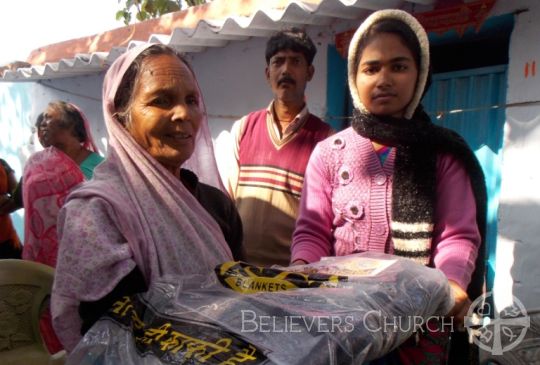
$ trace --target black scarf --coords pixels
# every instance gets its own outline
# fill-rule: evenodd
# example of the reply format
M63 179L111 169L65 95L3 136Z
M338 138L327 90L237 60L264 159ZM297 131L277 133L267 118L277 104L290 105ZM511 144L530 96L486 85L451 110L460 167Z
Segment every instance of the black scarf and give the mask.
M392 197L392 222L391 226L393 242L402 242L395 250L394 254L411 258L430 265L431 246L434 218L434 208L437 203L436 188L436 170L437 156L442 153L449 153L461 161L470 178L476 204L476 218L481 237L481 242L472 279L467 291L470 298L476 298L482 294L485 272L485 237L487 196L483 172L474 154L460 135L453 131L433 124L420 105L410 120L385 116L378 116L354 110L353 114L352 127L358 134L375 142L388 146L396 147ZM417 242L425 242L426 245L419 249Z

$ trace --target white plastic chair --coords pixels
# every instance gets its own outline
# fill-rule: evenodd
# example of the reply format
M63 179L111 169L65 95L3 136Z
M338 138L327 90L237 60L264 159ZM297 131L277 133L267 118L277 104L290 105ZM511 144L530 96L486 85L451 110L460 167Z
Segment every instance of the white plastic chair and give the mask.
M10 259L0 259L0 364L7 365L42 365L63 364L65 360L65 351L51 356L48 351L41 337L39 326L40 313L51 292L54 275L54 269L46 265L29 261Z

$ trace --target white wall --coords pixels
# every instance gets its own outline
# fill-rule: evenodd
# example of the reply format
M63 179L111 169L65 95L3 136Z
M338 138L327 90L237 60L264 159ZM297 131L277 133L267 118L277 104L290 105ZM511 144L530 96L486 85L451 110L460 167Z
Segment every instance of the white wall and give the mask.
M106 142L107 134L103 120L101 100L103 73L85 76L35 82L13 83L0 83L0 130L9 132L0 134L0 155L15 169L17 177L21 176L24 163L31 153L41 148L32 133L32 128L38 114L44 110L49 102L55 100L64 100L75 104L80 107L90 121L93 137L102 154L106 154ZM264 108L270 103L272 96L270 88L266 81L264 71L266 65L264 55L267 38L258 37L241 42L231 42L226 47L210 49L200 53L192 53L187 56L195 71L205 99L211 132L214 139L225 136L235 120L252 111ZM326 112L326 45L332 34L331 28L313 27L307 30L319 49L314 61L315 74L306 91L309 108L315 114L323 117ZM21 238L23 235L23 209L12 216ZM228 162L221 158L229 153L221 143L217 151L218 160L225 170Z
M496 306L500 309L510 304L512 299L510 293L524 303L527 309L540 309L540 229L540 171L538 159L540 158L540 103L533 103L540 100L540 44L539 40L540 28L540 3L536 0L522 1L499 1L494 9L494 14L505 13L518 9L529 9L515 16L515 26L510 40L507 103L531 103L530 105L507 107L506 112L505 136L503 154L502 181L499 214L499 233L497 245L495 286L494 293ZM532 61L536 62L536 76L531 76ZM529 75L525 78L525 67L529 62Z

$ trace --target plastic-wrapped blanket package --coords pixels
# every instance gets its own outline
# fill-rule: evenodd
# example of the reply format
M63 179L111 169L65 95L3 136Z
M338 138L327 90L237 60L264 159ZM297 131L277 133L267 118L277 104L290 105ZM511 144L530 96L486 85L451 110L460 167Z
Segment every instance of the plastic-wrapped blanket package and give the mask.
M147 293L119 299L107 314L92 327L70 355L67 364L149 364L284 364L359 364L383 356L403 342L417 330L422 330L421 324L429 318L445 315L453 306L453 298L446 278L441 272L395 256L375 253L362 253L343 257L327 258L315 264L286 267L262 268L239 262L225 262L206 276L198 275L166 278L152 285Z

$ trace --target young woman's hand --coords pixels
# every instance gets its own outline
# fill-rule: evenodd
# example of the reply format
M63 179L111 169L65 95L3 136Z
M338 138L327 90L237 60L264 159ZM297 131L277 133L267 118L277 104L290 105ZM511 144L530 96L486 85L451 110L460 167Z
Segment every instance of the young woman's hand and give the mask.
M459 328L463 327L464 321L464 317L466 316L470 306L471 302L466 292L453 280L448 280L453 293L455 299L455 303L452 309L447 315L449 317L453 317L454 324Z

